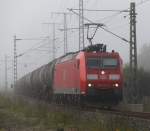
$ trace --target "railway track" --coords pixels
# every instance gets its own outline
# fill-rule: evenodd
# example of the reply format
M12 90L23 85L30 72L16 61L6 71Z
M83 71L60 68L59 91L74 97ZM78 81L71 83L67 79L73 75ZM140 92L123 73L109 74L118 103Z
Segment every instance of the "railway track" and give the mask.
M94 109L96 113L97 112L106 113L113 114L121 116L132 117L144 119L149 119L150 121L150 112L137 112L129 111L125 111L118 109L104 109L97 107L92 107L94 106L90 107L91 106L87 107L92 111L92 108L94 112Z
M20 97L24 100L25 100L31 104L36 103L34 104L39 103L43 103L48 105L46 106L50 109L53 108L59 110L65 109L74 110L85 112L94 112L92 113L96 112L108 114L119 115L117 116L131 117L143 119L150 120L150 112L140 112L126 111L119 109L105 108L98 106L92 105L88 105L88 104L83 106L69 105L60 104L52 103L53 104L40 100L36 100L36 99L23 96L18 96L16 97Z
M108 109L97 106L90 106L90 105L79 107L80 106L75 107L77 106L70 106L70 105L68 106L55 104L53 105L57 107L57 109L60 108L60 109L65 108L70 108L71 111L71 109L74 110L78 110L82 112L91 112L108 114L113 115L121 116L124 117L122 116L126 117L137 118L141 119L150 120L150 112L140 112L126 111L119 109Z

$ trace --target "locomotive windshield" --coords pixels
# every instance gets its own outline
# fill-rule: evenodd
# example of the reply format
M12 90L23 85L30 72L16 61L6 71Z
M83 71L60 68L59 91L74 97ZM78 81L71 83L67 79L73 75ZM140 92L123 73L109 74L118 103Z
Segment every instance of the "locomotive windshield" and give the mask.
M98 68L99 66L99 59L97 58L88 58L87 64L89 68Z
M88 58L87 63L87 67L90 68L113 68L117 67L118 63L118 62L116 58Z
M117 59L115 58L103 58L103 66L104 68L115 67L117 66Z

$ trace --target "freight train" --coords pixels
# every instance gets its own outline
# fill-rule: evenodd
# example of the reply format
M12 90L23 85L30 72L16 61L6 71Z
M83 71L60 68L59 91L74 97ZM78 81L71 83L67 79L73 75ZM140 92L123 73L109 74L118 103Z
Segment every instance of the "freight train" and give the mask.
M61 57L56 59L45 65L29 73L17 81L15 85L15 93L19 94L32 97L37 99L41 99L51 101L58 103L75 103L88 102L117 103L122 100L123 80L123 63L121 58L119 54L113 50L112 52L106 52L106 45L100 44L95 45L89 46L81 51L69 53Z

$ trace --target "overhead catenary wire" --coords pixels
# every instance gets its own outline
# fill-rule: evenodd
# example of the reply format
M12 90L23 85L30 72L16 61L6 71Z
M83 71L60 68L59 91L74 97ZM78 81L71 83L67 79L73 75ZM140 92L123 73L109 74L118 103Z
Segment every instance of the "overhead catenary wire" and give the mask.
M103 17L105 18L99 19L101 20L109 18L113 17L112 18L116 16L125 12L129 12L130 10L129 9L131 8L126 8L128 9L120 10L91 10L85 9L85 11L104 11L108 12L106 11L111 12L117 12L117 13L112 15L111 17L111 15L109 16ZM142 0L142 1L136 4L136 7L141 6L139 5L145 4L145 3L150 1L150 0ZM104 22L105 23L109 23L112 19L109 20ZM123 17L125 18L130 14L128 14ZM122 26L117 26L120 27Z
M101 26L98 28L100 28L107 32L120 39L128 43L130 43L130 41L112 32L105 28ZM95 23L89 19L85 17L83 17L85 20L91 23ZM71 9L67 9L77 15L79 15L79 14Z
M34 45L29 49L25 51L22 53L21 53L16 57L19 57L23 55L36 49L36 48L40 48L42 46L46 44L44 42L44 44L41 42L43 42L49 39L45 39L39 42ZM35 47L35 45L37 46L37 44L40 44L42 43L42 45L41 45L37 47Z
M113 28L113 30L125 28L127 27L129 23L123 23L125 24L116 25L111 27L110 29L112 30Z
M44 52L45 51L45 52L48 52L53 50L40 50L39 48L42 48L50 43L42 43L42 42L44 42L45 40L39 42L36 45L38 44L41 44L41 45L38 46L38 47L35 47L35 45L31 47L30 49L26 50L25 52L21 53L17 57L20 57L28 53L32 52L32 51L43 51ZM57 37L56 39L58 39ZM55 50L57 50L57 48ZM48 40L48 39L47 40ZM63 42L63 41L62 41ZM61 43L61 42L60 42ZM41 43L42 43L42 44Z
M122 12L120 13L125 12L129 12L130 10L129 9L131 8L127 8L127 9L120 10L108 9L84 9L84 11L98 12ZM150 0L142 0L142 1L136 4L136 6L139 6L146 3L147 2L149 2ZM78 10L80 9L75 9L77 8L73 9L71 7L71 10Z
M145 2L149 2L150 0L142 0L142 1L136 4L136 8L141 5L147 3ZM123 17L125 18L130 15L128 14ZM124 10L129 10L131 8L128 8ZM118 27L119 27L119 26L118 25Z
M96 21L103 21L104 24L105 22L105 24L109 22L115 17L116 17L122 13L123 12L119 12L115 13L111 15L104 17Z
M42 49L36 48L35 51L41 51L46 53L47 52L53 51L51 50L46 50L47 46L45 49ZM57 47L54 49L56 50L61 47L62 44L63 46L63 40L58 43L56 41ZM44 48L43 46L42 48ZM47 44L48 46L48 43ZM61 44L61 45L60 46L60 44Z
M142 0L142 1L136 4L136 6L139 6L146 3L147 2L149 2L150 0Z
M32 41L40 40L44 40L49 38L49 36L47 36L45 37L33 38L18 38L20 39L16 38L16 40L34 40Z
M127 13L130 11L128 9L124 10L117 10L109 9L111 10L106 9L102 10L98 9L84 9L84 11L88 11L97 12L116 12L114 14L110 15L100 19L101 20L96 20L98 21L102 21L103 20L112 18L117 16L121 14L122 13ZM72 9L71 7L71 10L80 10L78 9ZM106 22L105 21L105 23L106 23Z
M136 4L136 8L137 7L141 5L144 4L149 1L150 1L150 0L142 0L142 1ZM130 8L128 8L123 11L129 11ZM130 15L128 14L123 17L125 18ZM117 28L121 27L120 24ZM122 13L124 12L120 12L120 14ZM110 22L109 20L107 23ZM125 23L124 25L126 25ZM106 23L106 22L105 21L105 23Z
M106 10L94 9L84 9L84 11L88 11L97 12L129 12L129 10L110 10L104 9ZM74 10L80 10L78 9L71 9Z
M117 16L122 13L126 13L124 12L128 13L130 10L130 8L126 8L128 9L120 10L106 9L84 9L84 11L97 12L116 12L116 13L109 16L107 16L103 18L102 18L99 20L96 21L101 21L107 19L111 19L106 21L103 23L107 23L111 21L112 19L110 18L113 18ZM150 1L150 0L142 0L142 1L136 4L136 8L137 7L141 5L144 4L149 1ZM71 7L71 10L78 10L80 9L75 9L77 8L73 9ZM128 15L124 16L125 19L129 14L126 14Z
M150 0L142 0L142 1L136 4L136 8L141 5L145 4L145 3L150 1ZM129 14L125 16L124 15L125 19ZM131 8L127 8L127 10L129 9Z

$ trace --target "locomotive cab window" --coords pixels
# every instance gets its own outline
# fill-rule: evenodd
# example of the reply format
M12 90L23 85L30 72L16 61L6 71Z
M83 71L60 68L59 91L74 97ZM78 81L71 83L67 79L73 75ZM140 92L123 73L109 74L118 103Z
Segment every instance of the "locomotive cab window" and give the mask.
M99 62L98 58L88 58L87 63L87 67L90 68L98 68L99 66Z
M115 58L103 58L103 67L106 68L113 68L117 67L118 63L117 59Z

